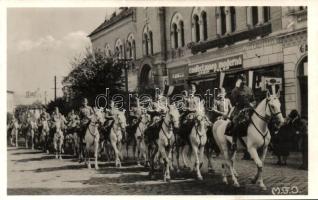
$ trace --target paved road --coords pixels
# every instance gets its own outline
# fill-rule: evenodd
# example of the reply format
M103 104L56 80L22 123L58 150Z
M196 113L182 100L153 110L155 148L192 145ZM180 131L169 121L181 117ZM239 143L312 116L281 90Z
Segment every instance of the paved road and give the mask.
M308 187L307 183L308 177L307 171L298 170L300 154L291 154L289 165L285 167L275 165L276 159L270 155L267 157L264 172L264 181L268 188L268 191L262 191L255 185L251 184L251 178L256 172L255 164L251 161L242 161L238 159L242 156L238 156L237 170L239 174L240 189L232 186L223 184L221 180L220 162L219 158L215 159L215 173L207 172L206 166L203 166L203 181L196 180L193 173L189 171L183 171L179 174L173 173L174 180L169 183L163 183L158 176L158 180L149 180L147 175L148 173L146 169L136 166L134 162L127 162L119 169L114 167L113 163L101 162L99 171L85 168L83 164L79 164L75 159L69 156L64 156L64 160L55 160L54 156L45 154L36 150L22 149L17 149L11 146L8 150L8 195L57 195L61 194L88 195L113 195L120 194L125 195L138 194L157 195L202 195L223 194L227 195L234 194L243 194L247 195L256 194L272 194L272 190L277 193L279 191L286 192L289 186L294 188L290 191L300 194L308 194Z

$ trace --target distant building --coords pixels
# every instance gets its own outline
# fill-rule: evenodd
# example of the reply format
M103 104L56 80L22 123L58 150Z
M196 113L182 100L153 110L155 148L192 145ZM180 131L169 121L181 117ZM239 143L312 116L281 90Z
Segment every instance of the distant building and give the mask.
M287 115L293 108L299 110L303 116L307 116L308 111L307 62L307 7L249 7L161 7L139 8L122 8L119 13L106 20L89 35L94 51L104 52L106 56L116 55L121 58L130 58L134 60L128 76L130 90L135 90L141 88L147 88L162 87L165 82L174 86L177 91L185 90L187 82L196 82L199 86L201 92L223 86L228 92L233 88L238 74L246 74L248 78L248 84L255 92L258 99L264 98L266 86L270 79L275 79L281 92L282 110Z
M12 113L14 112L15 107L14 96L14 92L9 90L7 90L7 112Z

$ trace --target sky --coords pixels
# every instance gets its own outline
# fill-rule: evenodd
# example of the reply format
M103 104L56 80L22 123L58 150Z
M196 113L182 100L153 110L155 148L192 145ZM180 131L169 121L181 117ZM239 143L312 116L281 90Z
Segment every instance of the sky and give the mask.
M39 88L43 95L46 90L48 100L53 98L54 94L54 76L57 76L58 87L61 88L61 80L70 72L71 68L70 62L75 58L85 54L86 50L91 44L87 35L90 33L105 20L105 17L111 14L112 9L108 8L8 8L7 13L7 89L13 91L17 94L24 94L28 91L34 91ZM62 94L59 88L58 96Z

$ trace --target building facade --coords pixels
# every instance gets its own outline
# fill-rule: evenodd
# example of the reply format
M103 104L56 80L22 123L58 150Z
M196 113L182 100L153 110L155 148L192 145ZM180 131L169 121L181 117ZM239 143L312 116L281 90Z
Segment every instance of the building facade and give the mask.
M132 58L131 66L128 78L130 90L145 88L162 87L166 84L173 85L176 92L186 89L188 82L194 82L198 84L202 95L209 89L224 87L229 93L234 86L237 75L246 74L249 86L254 90L257 100L264 98L267 89L280 90L283 113L288 114L293 108L301 112L303 116L307 116L308 99L307 76L307 7L153 7L151 8L122 8L118 14L105 21L95 30L89 36L92 42L94 51L101 51L110 56L116 56L122 58Z

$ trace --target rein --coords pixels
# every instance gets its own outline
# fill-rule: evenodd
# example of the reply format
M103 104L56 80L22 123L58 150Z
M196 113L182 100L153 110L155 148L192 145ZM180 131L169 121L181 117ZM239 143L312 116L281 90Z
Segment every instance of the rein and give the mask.
M269 100L267 98L266 100L265 109L265 113L266 115L266 110L268 106L271 114L271 115L269 119L264 116L260 115L254 108L253 111L259 119L263 120L266 124L268 124L271 118L276 116L282 113L280 112L278 112L274 114L272 111L271 107L269 106L268 105ZM269 132L268 127L267 130L264 135L263 132L259 130L252 119L252 116L251 118L251 122L252 124L260 135L262 136L264 141L262 147L263 149L265 145L265 139Z
M165 131L164 130L162 125L161 128L161 129L168 141L168 146L172 145L171 144L171 136L170 139ZM172 123L170 119L169 125L164 121L166 120L163 120L163 124L168 128L166 129L172 129L171 124L172 126Z

